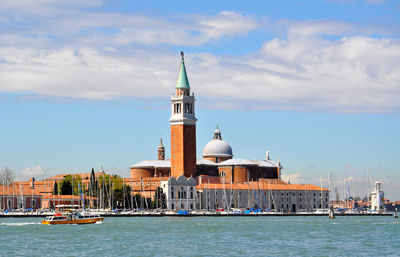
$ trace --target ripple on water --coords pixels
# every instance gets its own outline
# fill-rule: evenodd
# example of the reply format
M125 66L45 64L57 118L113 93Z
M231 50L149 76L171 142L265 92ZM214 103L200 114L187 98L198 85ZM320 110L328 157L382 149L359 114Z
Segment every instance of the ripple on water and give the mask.
M389 217L337 217L333 223L325 217L202 217L180 218L160 217L156 218L146 217L106 218L102 224L75 226L68 225L48 226L42 226L39 219L32 218L20 219L5 218L0 221L0 255L11 256L113 256L120 255L153 256L165 256L176 255L180 256L219 255L238 255L261 256L271 255L290 256L337 256L360 255L364 256L379 255L396 255L400 250L396 240L400 230L399 221L394 221Z

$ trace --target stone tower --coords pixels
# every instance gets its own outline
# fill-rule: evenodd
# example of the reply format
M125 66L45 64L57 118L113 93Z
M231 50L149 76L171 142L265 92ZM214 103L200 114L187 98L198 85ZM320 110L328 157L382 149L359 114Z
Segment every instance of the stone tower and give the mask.
M172 95L171 100L172 114L170 119L171 129L171 176L176 177L184 175L188 178L195 175L196 171L196 129L195 104L194 106L195 101L194 94L190 94L190 87L186 71L183 52L181 52L181 62L178 79L176 87L176 95Z
M165 160L165 148L162 141L162 138L160 138L160 145L159 145L157 150L158 154L158 160Z

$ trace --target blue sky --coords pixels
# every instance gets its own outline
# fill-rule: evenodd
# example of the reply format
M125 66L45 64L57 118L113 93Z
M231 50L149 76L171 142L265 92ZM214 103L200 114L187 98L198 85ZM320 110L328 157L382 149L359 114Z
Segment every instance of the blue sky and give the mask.
M184 50L190 83L197 98L197 150L199 159L204 146L211 138L216 125L220 126L223 138L230 143L236 158L262 159L268 149L273 159L280 158L284 167L284 178L296 183L311 183L319 185L321 176L326 187L328 172L333 172L332 187L338 187L342 197L345 183L349 185L352 194L363 196L367 191L367 168L372 179L382 181L387 197L400 200L399 154L400 102L400 3L396 1L373 0L307 1L204 1L197 3L182 1L73 1L27 0L0 2L0 103L1 127L0 167L10 166L21 179L34 175L39 179L49 175L71 172L85 172L103 165L106 170L128 177L129 166L144 159L156 159L156 148L162 135L169 157L169 99L175 85L179 67L179 51Z

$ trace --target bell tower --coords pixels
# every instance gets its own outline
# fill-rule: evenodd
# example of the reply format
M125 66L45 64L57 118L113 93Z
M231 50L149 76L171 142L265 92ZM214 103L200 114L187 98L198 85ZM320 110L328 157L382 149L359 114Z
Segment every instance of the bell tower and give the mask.
M173 94L171 98L171 112L172 112L170 120L171 128L171 176L176 177L184 175L188 178L195 175L196 171L196 129L195 104L194 106L195 101L194 94L190 94L190 87L186 71L184 60L184 53L181 51L181 61L178 79L176 87L176 95Z
M165 148L162 141L162 138L160 138L160 145L159 145L157 150L158 154L158 160L165 160Z

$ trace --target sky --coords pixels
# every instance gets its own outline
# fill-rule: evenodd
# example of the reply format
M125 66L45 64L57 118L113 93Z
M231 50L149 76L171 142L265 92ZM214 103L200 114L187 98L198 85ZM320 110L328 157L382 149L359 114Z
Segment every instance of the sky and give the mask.
M310 183L338 189L341 198L348 195L365 197L372 181L381 181L386 198L400 201L400 115L400 2L384 0L234 1L164 1L40 0L0 1L0 168L9 166L21 180L33 176L38 179L57 174L84 172L103 167L108 172L128 177L130 165L143 160L156 159L160 136L166 146L166 156L170 157L169 136L170 98L174 90L180 63L179 51L184 51L186 67L192 90L196 95L197 137L197 156L201 159L204 146L210 140L217 125L221 130L223 139L232 145L234 158L263 159L268 149L273 160L282 160L282 178L293 183Z

